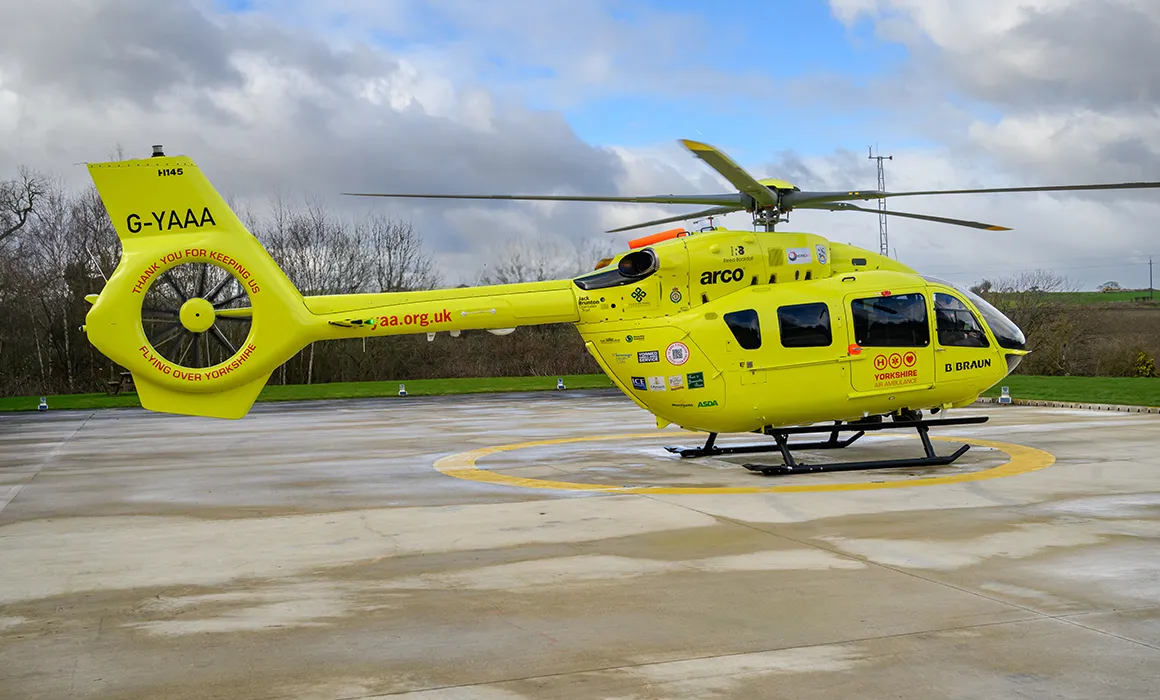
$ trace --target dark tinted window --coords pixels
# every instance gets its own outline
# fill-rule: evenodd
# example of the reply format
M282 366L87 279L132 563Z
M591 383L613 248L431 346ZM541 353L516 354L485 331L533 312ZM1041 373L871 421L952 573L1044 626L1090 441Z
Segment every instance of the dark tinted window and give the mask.
M1026 349L1026 338L1022 331L1009 319L995 307L980 296L961 286L934 277L924 276L926 280L952 288L974 304L983 317L984 321L994 335L999 345L1004 348L1021 350Z
M797 305L783 306L778 309L778 320L782 345L787 348L800 347L823 347L831 345L832 338L828 308L824 302Z
M761 338L760 327L757 312L753 309L728 313L723 316L725 322L742 348L749 350L758 349L761 345Z
M866 347L922 347L929 345L930 337L925 300L922 294L915 293L854 300L851 304L856 343Z
M949 294L935 292L934 299L938 341L942 346L989 347L989 342L981 325L975 316L961 300Z

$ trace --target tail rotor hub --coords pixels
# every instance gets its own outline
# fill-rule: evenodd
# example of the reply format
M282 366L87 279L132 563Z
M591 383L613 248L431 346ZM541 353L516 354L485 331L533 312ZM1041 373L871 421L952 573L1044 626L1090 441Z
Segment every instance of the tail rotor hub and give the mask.
M204 298L193 298L184 302L179 311L179 318L185 329L192 333L203 333L209 330L214 324L216 317L213 305Z

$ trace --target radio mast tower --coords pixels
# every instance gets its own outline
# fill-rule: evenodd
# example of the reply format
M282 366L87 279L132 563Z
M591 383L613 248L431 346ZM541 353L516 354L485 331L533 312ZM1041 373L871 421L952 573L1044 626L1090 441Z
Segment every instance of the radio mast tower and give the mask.
M886 200L883 198L878 198L880 240L880 253L884 256L889 257L888 235L887 231ZM877 160L878 191L882 192L885 191L883 159L888 159L892 160L892 155L888 156L874 155L872 147L868 147L870 160Z

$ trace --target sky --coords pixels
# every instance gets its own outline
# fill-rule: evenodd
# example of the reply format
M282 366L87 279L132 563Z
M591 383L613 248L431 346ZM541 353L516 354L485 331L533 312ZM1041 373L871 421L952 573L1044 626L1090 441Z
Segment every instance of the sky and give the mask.
M612 195L730 192L727 183L679 145L678 138L701 140L721 148L755 176L788 179L804 189L874 189L877 175L866 148L885 154L887 190L1160 180L1160 2L1142 0L737 0L726 8L692 0L426 0L41 0L0 5L0 25L9 28L0 49L0 179L14 176L21 164L50 173L73 187L88 186L81 162L105 160L120 146L128 156L147 157L154 142L195 159L223 194L256 209L276 195L310 196L357 215L375 211L412 221L451 283L472 280L504 241L519 239L537 246L592 241L620 248L635 234L604 234L605 229L686 211L677 206L364 200L340 197L342 191ZM1126 287L1146 287L1149 255L1160 260L1160 189L1110 193L970 195L892 199L889 207L1012 226L1012 232L990 232L898 219L888 222L892 255L923 272L966 284L1037 269L1051 270L1081 289L1114 279ZM803 230L877 250L879 222L874 214L797 211L781 230ZM749 216L735 213L716 223L748 229Z

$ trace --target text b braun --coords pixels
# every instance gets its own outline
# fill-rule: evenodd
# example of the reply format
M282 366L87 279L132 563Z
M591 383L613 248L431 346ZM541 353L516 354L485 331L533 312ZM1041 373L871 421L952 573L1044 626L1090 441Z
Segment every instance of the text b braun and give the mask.
M991 367L991 358L955 362L953 363L945 363L945 371L947 372L986 368Z

